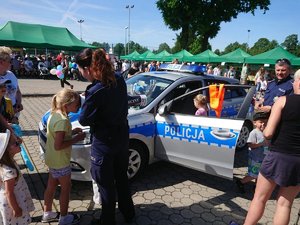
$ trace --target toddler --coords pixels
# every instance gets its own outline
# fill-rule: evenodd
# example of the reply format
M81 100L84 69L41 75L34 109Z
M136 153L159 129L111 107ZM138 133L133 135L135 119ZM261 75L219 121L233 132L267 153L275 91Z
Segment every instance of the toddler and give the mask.
M208 116L208 113L207 100L206 96L202 95L203 94L199 94L195 96L194 101L194 105L197 109L197 111L195 113L196 116Z
M18 166L13 158L15 154L20 153L20 143L16 142L11 138L11 134L9 130L6 130L6 133L0 133L0 217L2 217L0 223L4 225L12 225L31 224L31 218L29 213L34 210L33 202L27 185L20 171Z
M267 149L268 144L263 135L263 130L265 129L266 125L269 115L269 113L262 112L258 112L254 114L253 119L253 124L255 128L250 132L249 137L247 141L249 149L248 158L248 175L243 178L243 179L235 181L241 193L245 193L244 185L254 179L257 179L261 164L264 158L264 151L266 147Z

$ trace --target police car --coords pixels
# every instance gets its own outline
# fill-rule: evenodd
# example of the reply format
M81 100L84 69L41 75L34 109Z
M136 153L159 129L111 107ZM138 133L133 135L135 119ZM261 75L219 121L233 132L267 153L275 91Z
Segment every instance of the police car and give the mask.
M166 64L161 66L163 71L147 72L136 75L126 80L128 95L132 96L142 96L142 103L129 107L128 119L130 130L130 141L129 148L130 152L128 172L128 178L136 177L147 165L159 160L166 160L184 166L222 177L233 178L233 169L235 150L245 147L248 136L253 124L247 118L250 101L254 91L246 91L244 86L238 85L238 80L216 76L207 75L203 74L203 68L195 65L190 66ZM208 86L214 84L225 84L225 93L221 117L217 118L214 110L210 109L208 118L195 116L196 109L193 103L193 97L199 93L205 94L210 100ZM83 141L73 145L71 161L72 169L72 180L90 181L90 136L88 135ZM46 124L50 112L46 112L39 124L39 142L43 152L46 140ZM81 127L77 120L80 111L69 115L73 127ZM89 135L89 127L83 127L84 131Z

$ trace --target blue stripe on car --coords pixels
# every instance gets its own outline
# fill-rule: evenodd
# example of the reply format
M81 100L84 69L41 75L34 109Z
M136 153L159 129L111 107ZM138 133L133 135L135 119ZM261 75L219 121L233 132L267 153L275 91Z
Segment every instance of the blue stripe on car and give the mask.
M226 138L224 137L218 137L212 132L223 130L210 127L193 126L189 125L179 124L169 124L165 122L157 122L157 135L165 138L176 139L182 141L193 142L204 143L208 145L214 145L220 147L227 147L234 150L239 133L231 129L227 132L231 134L231 136Z

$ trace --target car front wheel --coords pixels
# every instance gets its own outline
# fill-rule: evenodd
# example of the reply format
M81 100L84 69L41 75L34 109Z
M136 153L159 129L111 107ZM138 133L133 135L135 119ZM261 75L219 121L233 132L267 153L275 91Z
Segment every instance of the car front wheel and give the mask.
M132 179L138 175L139 175L146 165L147 159L145 151L141 146L136 143L134 143L130 145L129 150L129 162L127 174L129 179Z

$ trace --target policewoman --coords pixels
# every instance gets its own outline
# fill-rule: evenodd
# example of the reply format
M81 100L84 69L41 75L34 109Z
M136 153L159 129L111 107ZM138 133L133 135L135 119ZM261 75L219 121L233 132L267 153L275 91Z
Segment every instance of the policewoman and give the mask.
M128 181L127 174L129 155L128 145L129 143L129 130L127 118L128 110L127 92L126 85L123 77L115 74L113 66L106 56L106 52L102 49L98 49L93 52L91 49L83 49L76 57L76 62L82 75L92 83L87 88L85 92L85 98L79 118L79 122L84 126L90 126L90 130L92 138L91 155L91 173L92 177L96 182L99 188L102 204L102 213L100 219L100 224L111 225L115 225L115 215L116 197L118 200L118 207L123 215L126 222L130 222L135 217L135 212Z

